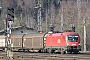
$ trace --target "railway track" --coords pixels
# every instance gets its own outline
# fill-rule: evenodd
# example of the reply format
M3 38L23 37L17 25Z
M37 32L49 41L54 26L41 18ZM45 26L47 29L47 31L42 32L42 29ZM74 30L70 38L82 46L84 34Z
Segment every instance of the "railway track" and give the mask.
M55 54L41 53L34 53L20 52L13 52L13 60L90 60L90 54L89 53L85 53L75 54L61 54L57 53L59 54ZM7 56L5 52L0 52L0 60L8 59L7 58Z

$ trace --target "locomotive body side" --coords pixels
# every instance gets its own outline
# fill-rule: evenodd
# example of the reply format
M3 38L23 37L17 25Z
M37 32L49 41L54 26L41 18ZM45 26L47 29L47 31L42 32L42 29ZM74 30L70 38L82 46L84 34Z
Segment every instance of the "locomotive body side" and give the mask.
M66 40L65 42L63 35L62 37L62 33L57 33L55 34L50 34L47 36L46 45L47 46L66 46Z
M45 50L46 48L47 52L52 53L56 51L56 50L59 51L64 50L65 52L66 48L66 45L67 47L66 42L66 41L63 35L61 34L63 33L51 33L53 34L48 34L46 38L46 43Z

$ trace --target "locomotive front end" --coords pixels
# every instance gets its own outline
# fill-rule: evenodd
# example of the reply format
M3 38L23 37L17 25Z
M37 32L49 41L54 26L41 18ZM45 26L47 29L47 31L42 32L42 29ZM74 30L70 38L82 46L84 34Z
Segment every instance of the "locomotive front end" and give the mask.
M76 53L77 53L81 50L80 41L80 37L78 33L75 33L71 32L71 34L67 35L67 52L73 53L71 52ZM72 33L73 33L73 34L72 35Z

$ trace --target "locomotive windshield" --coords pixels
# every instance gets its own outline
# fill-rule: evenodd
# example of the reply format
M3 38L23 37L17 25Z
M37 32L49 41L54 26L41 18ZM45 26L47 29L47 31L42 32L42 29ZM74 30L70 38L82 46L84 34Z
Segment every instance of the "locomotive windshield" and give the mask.
M68 35L68 40L71 42L77 42L78 40L78 36L73 36L75 35L72 36L71 34L69 37Z

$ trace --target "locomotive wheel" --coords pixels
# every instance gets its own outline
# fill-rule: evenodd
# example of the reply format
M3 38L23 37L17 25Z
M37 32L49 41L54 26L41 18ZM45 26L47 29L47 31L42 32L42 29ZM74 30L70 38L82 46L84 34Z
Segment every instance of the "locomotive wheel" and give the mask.
M48 50L46 49L43 51L46 53L48 53Z
M72 53L77 54L80 53L78 52L80 51L76 51Z
M53 54L55 50L49 49L48 48L48 53Z
M72 54L72 51L70 51L70 54Z
M48 53L51 53L51 49L48 49Z
M37 52L42 53L45 51L42 49Z
M40 53L41 53L41 50L37 51Z
M64 51L61 53L66 54L66 52Z
M50 55L52 52L52 51L53 50L49 49L47 50Z

